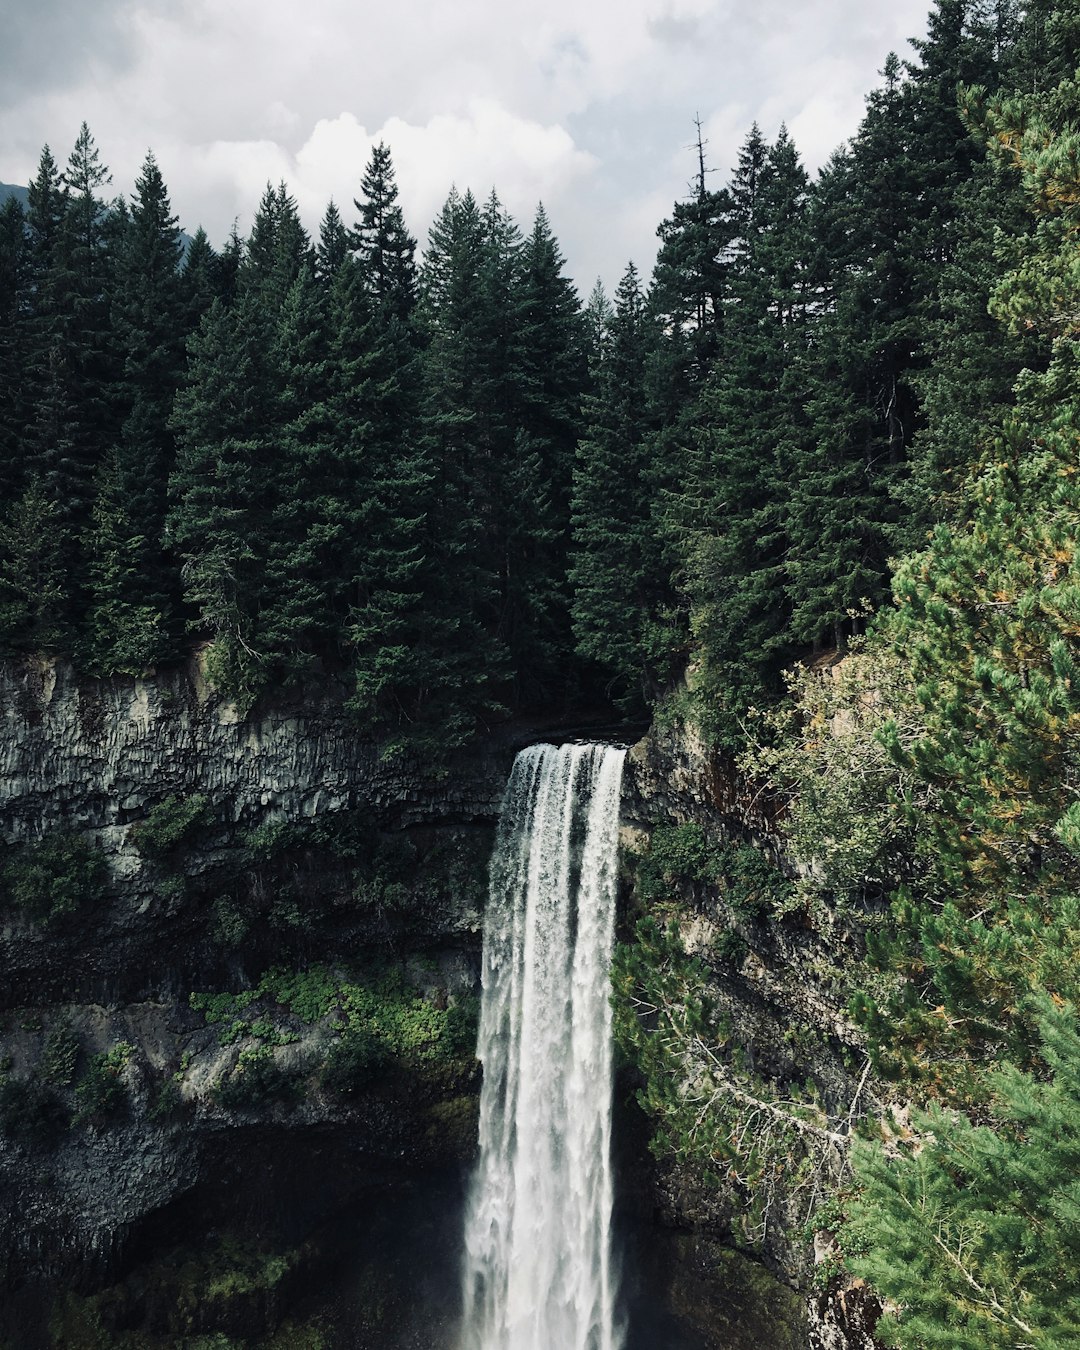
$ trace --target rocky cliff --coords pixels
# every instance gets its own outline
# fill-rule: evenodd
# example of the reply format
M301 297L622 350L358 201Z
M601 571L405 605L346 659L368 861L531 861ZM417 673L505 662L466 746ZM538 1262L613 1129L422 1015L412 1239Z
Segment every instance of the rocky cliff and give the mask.
M809 903L795 887L795 870L785 857L780 805L714 753L690 726L658 727L631 749L622 804L629 893L624 928L634 980L620 991L635 1002L625 1090L646 1103L639 1125L655 1159L625 1192L639 1205L647 1204L657 1232L676 1235L677 1254L668 1262L669 1297L715 1350L726 1350L732 1336L722 1309L761 1298L759 1279L731 1262L738 1251L762 1263L800 1297L798 1311L770 1292L765 1301L785 1313L763 1341L822 1350L872 1350L880 1306L869 1290L845 1278L836 1261L830 1224L837 1194L847 1186L846 1153L851 1132L878 1095L859 1033L846 1011L853 978L863 958L862 924L821 897ZM664 999L674 987L689 1000L706 1031L702 1037L681 1013L665 1021ZM646 1040L658 1027L677 1049L653 1060ZM672 1076L682 1084L675 1098L649 1077ZM643 942L633 926L642 918L654 924Z
M343 1250L380 1285L379 1294L344 1279L342 1321L371 1327L371 1341L418 1323L411 1276L440 1209L459 1208L462 1167L474 1141L474 992L490 837L519 730L511 729L449 766L383 758L359 736L332 681L244 720L206 685L196 658L188 668L145 680L80 681L63 663L34 662L0 668L0 1059L0 1264L10 1296L0 1302L0 1346L126 1344L146 1327L166 1337L213 1333L271 1337L294 1302L289 1286L323 1287ZM334 1344L334 1313L321 1306L319 1327L293 1325L284 1344ZM406 1223L419 1186L430 1201ZM350 1221L355 1206L374 1220L358 1230ZM396 1262L405 1314L394 1312ZM431 1279L454 1281L451 1258ZM191 1289L175 1273L193 1261Z
M450 1343L464 1175L475 1144L475 998L487 855L513 752L528 740L572 738L576 726L505 726L448 766L381 757L348 717L343 691L327 678L244 719L208 687L197 660L149 680L82 681L63 663L37 662L0 667L0 1248L1 1350L161 1350L171 1346L397 1350ZM858 955L854 935L753 899L720 870L656 866L661 843L687 829L705 849L749 848L775 871L781 856L772 811L685 730L650 733L629 756L624 803L627 885L623 937L643 912L674 917L689 948L702 955L745 1080L777 1090L812 1077L830 1120L866 1091L857 1039L843 1012L843 967ZM736 1350L762 1344L799 1350L847 1350L868 1345L860 1293L814 1277L814 1245L803 1238L800 1184L779 1185L766 1228L748 1237L744 1191L710 1176L693 1158L648 1151L658 1123L633 1105L642 1075L628 1067L619 1084L622 1191L634 1349Z

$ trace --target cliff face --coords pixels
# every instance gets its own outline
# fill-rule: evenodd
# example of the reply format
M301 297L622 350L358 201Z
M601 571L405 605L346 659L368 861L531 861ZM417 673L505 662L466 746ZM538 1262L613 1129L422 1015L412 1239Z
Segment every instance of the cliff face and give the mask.
M438 1227L438 1211L459 1212L462 1169L475 1144L474 1002L487 857L514 746L514 731L441 769L408 759L387 763L358 736L332 683L246 720L212 694L196 662L152 680L79 681L65 664L38 663L0 668L0 1270L11 1296L0 1300L0 1346L124 1344L125 1327L148 1326L166 1339L200 1332L269 1337L295 1301L289 1285L323 1288L344 1251L379 1281L380 1295L346 1277L310 1328L292 1327L295 1344L334 1343L334 1320L368 1326L371 1346L396 1344L409 1330L436 1343L435 1300L419 1311L410 1275ZM204 1263L195 1292L175 1286L195 1250ZM457 1280L450 1256L431 1279ZM411 1197L419 1186L429 1198L420 1216ZM350 1228L356 1208L372 1221Z
M8 1004L81 996L135 998L218 971L229 961L265 962L276 942L295 946L300 929L309 951L339 950L402 926L384 895L356 896L375 869L375 856L388 839L409 840L421 854L434 843L480 841L495 820L513 746L489 747L438 772L417 761L381 762L376 747L361 740L343 707L342 692L324 683L307 699L281 704L247 721L213 695L194 660L189 668L149 680L78 681L68 666L52 663L0 667L0 835L11 859L26 855L26 847L76 830L99 849L105 875L103 894L94 900L94 941L86 941L88 913L56 915L47 925L24 923L10 905L0 913L0 959L6 978L0 998ZM413 935L442 941L452 932L475 944L483 889L442 886L408 907ZM198 812L181 838L141 842L139 831L164 803ZM247 923L243 943L212 940ZM289 929L287 902L303 911Z
M675 1120L682 1154L660 1135L654 1164L638 1171L628 1194L649 1207L662 1230L678 1234L687 1252L670 1263L668 1278L674 1302L689 1284L697 1293L683 1301L691 1322L699 1315L720 1332L704 1343L722 1350L729 1344L715 1306L732 1300L726 1288L733 1249L759 1259L803 1299L793 1343L814 1350L872 1350L880 1307L870 1292L836 1272L827 1198L846 1185L846 1140L875 1093L860 1035L847 1013L851 976L863 959L860 925L823 899L810 910L792 889L794 869L785 857L777 805L710 750L691 728L656 728L632 749L627 764L623 812L630 898L624 938L633 943L632 921L644 915L675 928L682 948L697 961L710 1022L709 1051L682 1050L666 1067L682 1077L691 1096L712 1098L707 1115L726 1121L720 1143L739 1142L722 1166L693 1143L693 1123ZM660 840L667 841L669 863L649 866ZM638 1125L643 1134L656 1134L659 1120L646 1114ZM630 1073L629 1088L642 1081Z

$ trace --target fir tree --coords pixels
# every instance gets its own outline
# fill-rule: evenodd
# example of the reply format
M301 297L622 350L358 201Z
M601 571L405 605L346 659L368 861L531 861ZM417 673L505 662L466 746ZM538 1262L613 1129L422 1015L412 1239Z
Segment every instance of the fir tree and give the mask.
M174 650L173 616L177 602L178 578L162 552L166 507L166 491L175 451L170 415L182 367L184 316L179 269L181 244L161 173L152 155L148 155L140 174L124 239L117 298L117 328L127 354L122 387L126 411L118 444L100 475L94 525L89 542L91 581L87 662L99 674L115 670L142 671Z
M607 672L610 688L620 701L637 709L644 698L657 693L657 676L650 663L648 637L655 571L649 564L654 555L650 487L647 456L650 425L644 385L648 343L645 301L636 269L631 263L620 281L595 376L594 392L585 399L586 430L578 448L574 481L570 578L573 589L572 614L579 653Z
M849 1263L890 1301L891 1343L912 1350L936 1345L953 1350L1014 1350L1018 1345L1063 1350L1080 1339L1080 1294L1074 1277L1080 1263L1080 1032L1073 1006L1043 999L1039 1015L1040 1051L1050 1073L1045 1077L1010 1068L991 1076L992 1103L987 1123L976 1125L959 1113L935 1109L913 1118L914 1135L889 1154L870 1142L857 1145L854 1162L862 1192L842 1239L868 1252Z

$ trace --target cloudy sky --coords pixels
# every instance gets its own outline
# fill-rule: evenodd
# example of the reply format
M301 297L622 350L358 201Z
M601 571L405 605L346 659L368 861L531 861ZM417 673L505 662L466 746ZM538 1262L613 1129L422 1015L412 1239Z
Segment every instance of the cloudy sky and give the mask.
M391 147L407 221L421 240L452 182L485 197L492 187L525 225L542 199L579 285L586 292L598 275L611 287L631 257L647 273L655 254L655 230L694 175L693 117L701 114L717 184L725 179L744 135L755 118L770 139L785 121L812 170L857 126L865 97L890 50L908 55L907 39L924 33L929 0L417 0L121 0L0 0L0 181L27 183L46 141L62 165L85 119L113 173L112 193L129 192L148 147L156 154L184 228L203 224L215 244L222 243L235 219L244 234L266 182L287 181L312 231L332 197L351 224L353 198L372 143L384 138Z

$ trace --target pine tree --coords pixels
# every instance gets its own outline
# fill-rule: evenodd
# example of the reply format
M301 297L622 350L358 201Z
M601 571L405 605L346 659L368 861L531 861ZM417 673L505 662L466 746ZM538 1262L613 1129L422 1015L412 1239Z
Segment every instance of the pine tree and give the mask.
M967 490L961 519L937 526L925 551L904 560L893 583L897 606L891 640L912 671L923 712L925 735L904 748L892 737L895 757L934 788L934 806L919 821L932 842L938 873L927 893L900 897L895 934L880 943L879 960L910 977L890 1006L878 1007L864 994L858 1004L880 1058L902 1071L925 1074L961 1093L965 1073L987 1047L1021 1058L1030 1053L1032 1029L1019 991L1049 987L1075 998L1071 983L1080 951L1080 917L1076 897L1080 876L1080 816L1071 797L1072 739L1080 719L1076 675L1080 596L1071 569L1080 523L1075 477L1080 295L1073 270L1073 233L1080 195L1074 153L1077 137L1067 90L1046 101L986 100L985 91L973 91L968 106L1006 162L1016 163L1036 210L1038 222L1023 264L1005 274L995 291L994 308L1014 328L1040 328L1052 336L1052 358L1045 373L1025 372L1017 386L1017 401Z
M650 288L650 305L669 338L682 352L680 367L685 363L689 368L681 388L698 391L718 355L728 290L728 275L734 238L733 203L728 190L709 190L700 121L697 125L698 173L689 199L675 204L672 217L658 227L660 246Z
M406 227L400 206L390 151L383 142L374 148L362 179L362 200L353 202L360 214L352 233L351 241L369 293L381 308L391 307L398 318L407 319L411 314L417 298L417 280L415 264L415 242Z
M273 362L272 332L255 287L249 287L231 311L216 299L189 344L188 372L173 409L178 454L169 487L168 540L181 559L185 598L196 616L195 625L213 639L208 666L215 683L248 707L273 673L272 654L260 648L257 624L264 599L264 546L273 507L271 478L267 471L275 456L273 428L268 426L267 413L281 380Z
M804 434L797 373L807 301L803 277L806 267L805 213L808 181L785 131L770 149L755 126L744 143L730 188L733 230L729 278L729 300L716 367L702 394L696 442L689 457L681 524L682 577L691 605L691 626L703 653L699 681L719 738L738 740L738 718L772 689L792 644L787 495L795 489L784 472Z
M9 655L27 652L57 652L70 645L71 634L67 618L67 580L64 570L58 507L48 493L33 479L20 497L9 505L0 521L0 650Z
M185 338L194 332L215 296L219 294L218 271L220 260L215 253L203 228L199 227L192 238L184 257L181 269L181 294L183 307L182 330Z
M585 399L586 429L578 448L574 480L570 577L573 590L572 613L579 654L605 671L616 700L636 709L658 689L657 675L650 665L648 629L653 611L654 548L648 456L650 426L644 383L648 343L646 305L636 268L630 263L619 284L595 376L595 391Z
M136 192L122 246L117 293L117 329L126 352L122 389L126 412L118 443L100 474L94 527L89 537L90 605L88 617L87 662L97 674L121 670L135 673L154 665L175 649L174 617L180 581L163 552L167 483L176 450L170 421L173 399L182 368L184 312L179 271L181 244L161 173L152 155L148 155L136 184Z
M5 373L0 385L0 495L9 502L24 486L24 440L26 423L30 415L27 362L31 343L32 299L29 245L26 216L18 200L12 196L0 210L0 368Z
M950 1350L1014 1350L1018 1345L1063 1350L1080 1339L1080 1296L1075 1277L1080 1261L1080 1032L1074 1007L1044 998L1039 1005L1040 1053L1049 1071L1047 1077L1010 1068L991 1076L989 1121L976 1126L960 1113L936 1109L915 1115L908 1137L890 1154L869 1141L856 1146L854 1161L861 1192L841 1239L867 1254L850 1258L851 1266L889 1300L890 1343L911 1350L937 1345Z
M316 276L322 284L328 286L350 253L349 234L335 204L331 201L327 206L320 228L319 242L317 247Z

